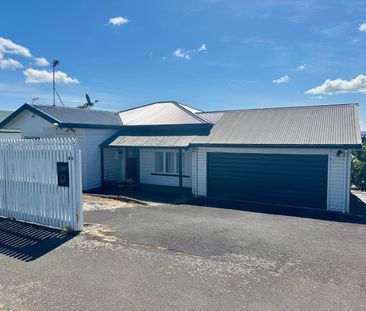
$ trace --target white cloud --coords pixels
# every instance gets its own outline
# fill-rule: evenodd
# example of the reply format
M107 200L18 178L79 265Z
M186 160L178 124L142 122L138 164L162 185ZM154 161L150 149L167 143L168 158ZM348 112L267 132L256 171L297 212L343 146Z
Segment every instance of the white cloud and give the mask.
M173 52L173 56L180 58L187 59L187 60L190 59L190 55L189 54L187 50L187 52L179 48L174 51Z
M283 76L277 79L271 81L274 83L279 84L286 83L290 81L290 77L288 75L284 75L286 76Z
M30 68L22 72L26 78L25 82L28 83L40 84L41 83L52 83L52 71L40 70ZM57 83L61 83L68 84L72 83L79 84L79 82L76 78L72 78L70 77L65 73L61 71L56 71L55 74L55 79Z
M312 88L305 92L307 94L319 95L320 94L326 94L330 95L338 93L366 93L366 76L361 74L353 79L349 80L337 79L333 80L327 79L322 85Z
M196 52L200 52L207 51L208 50L206 44L202 44L201 47L196 50Z
M172 52L173 56L180 58L190 60L192 55L203 52L207 52L208 50L206 44L202 44L199 48L190 50L187 50L179 48Z
M306 64L302 64L294 68L290 69L290 71L301 71L305 70L306 66Z
M0 58L0 69L4 69L15 70L21 68L23 68L23 65L19 62L11 58Z
M322 96L318 95L316 96L311 96L311 99L325 99L326 97L327 96Z
M46 59L42 57L38 58L35 58L35 65L38 66L43 67L45 66L49 66L50 64L47 59Z
M128 23L129 21L128 19L120 16L118 17L110 18L108 22L108 24L110 24L114 26L118 26Z
M366 32L366 23L362 23L361 25L360 23L358 30L362 32Z
M2 37L0 37L0 58L1 58L6 54L11 54L20 55L26 57L32 57L32 54L31 54L29 49L20 45L16 44L10 40Z

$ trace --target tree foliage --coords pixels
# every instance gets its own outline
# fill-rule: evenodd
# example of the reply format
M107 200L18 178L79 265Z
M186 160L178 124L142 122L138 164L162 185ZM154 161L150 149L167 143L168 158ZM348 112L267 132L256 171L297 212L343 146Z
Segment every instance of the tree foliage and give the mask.
M352 172L351 179L352 183L362 190L366 190L366 139L362 137L362 148L353 150L352 153L354 157L352 161Z

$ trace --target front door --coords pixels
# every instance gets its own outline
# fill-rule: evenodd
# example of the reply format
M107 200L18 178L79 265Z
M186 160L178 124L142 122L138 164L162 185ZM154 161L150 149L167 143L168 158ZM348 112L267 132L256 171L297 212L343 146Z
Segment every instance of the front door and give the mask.
M133 149L127 149L126 160L126 179L133 179L134 181L138 182L138 176L139 156L139 150L135 148Z

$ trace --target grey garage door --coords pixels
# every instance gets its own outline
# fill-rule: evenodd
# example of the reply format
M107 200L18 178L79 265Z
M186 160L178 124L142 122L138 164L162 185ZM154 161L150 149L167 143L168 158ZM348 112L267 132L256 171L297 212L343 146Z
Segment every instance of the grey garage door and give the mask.
M208 153L208 169L207 176L208 196L259 202L269 203L325 209L327 197L327 184L328 156L324 155L302 155L256 154L230 153Z

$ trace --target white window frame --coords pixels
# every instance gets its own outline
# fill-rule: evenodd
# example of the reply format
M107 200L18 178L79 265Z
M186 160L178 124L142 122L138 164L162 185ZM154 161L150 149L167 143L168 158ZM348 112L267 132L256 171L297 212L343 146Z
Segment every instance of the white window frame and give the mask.
M155 174L174 175L178 175L179 173L179 165L178 161L179 157L179 151L154 151L154 166L153 171ZM182 175L187 176L188 176L188 164L189 166L188 160L189 158L186 151L182 150ZM173 165L174 167L173 172L167 172L167 154L169 153L173 153ZM157 154L162 152L163 156L163 170L158 172L157 167Z

